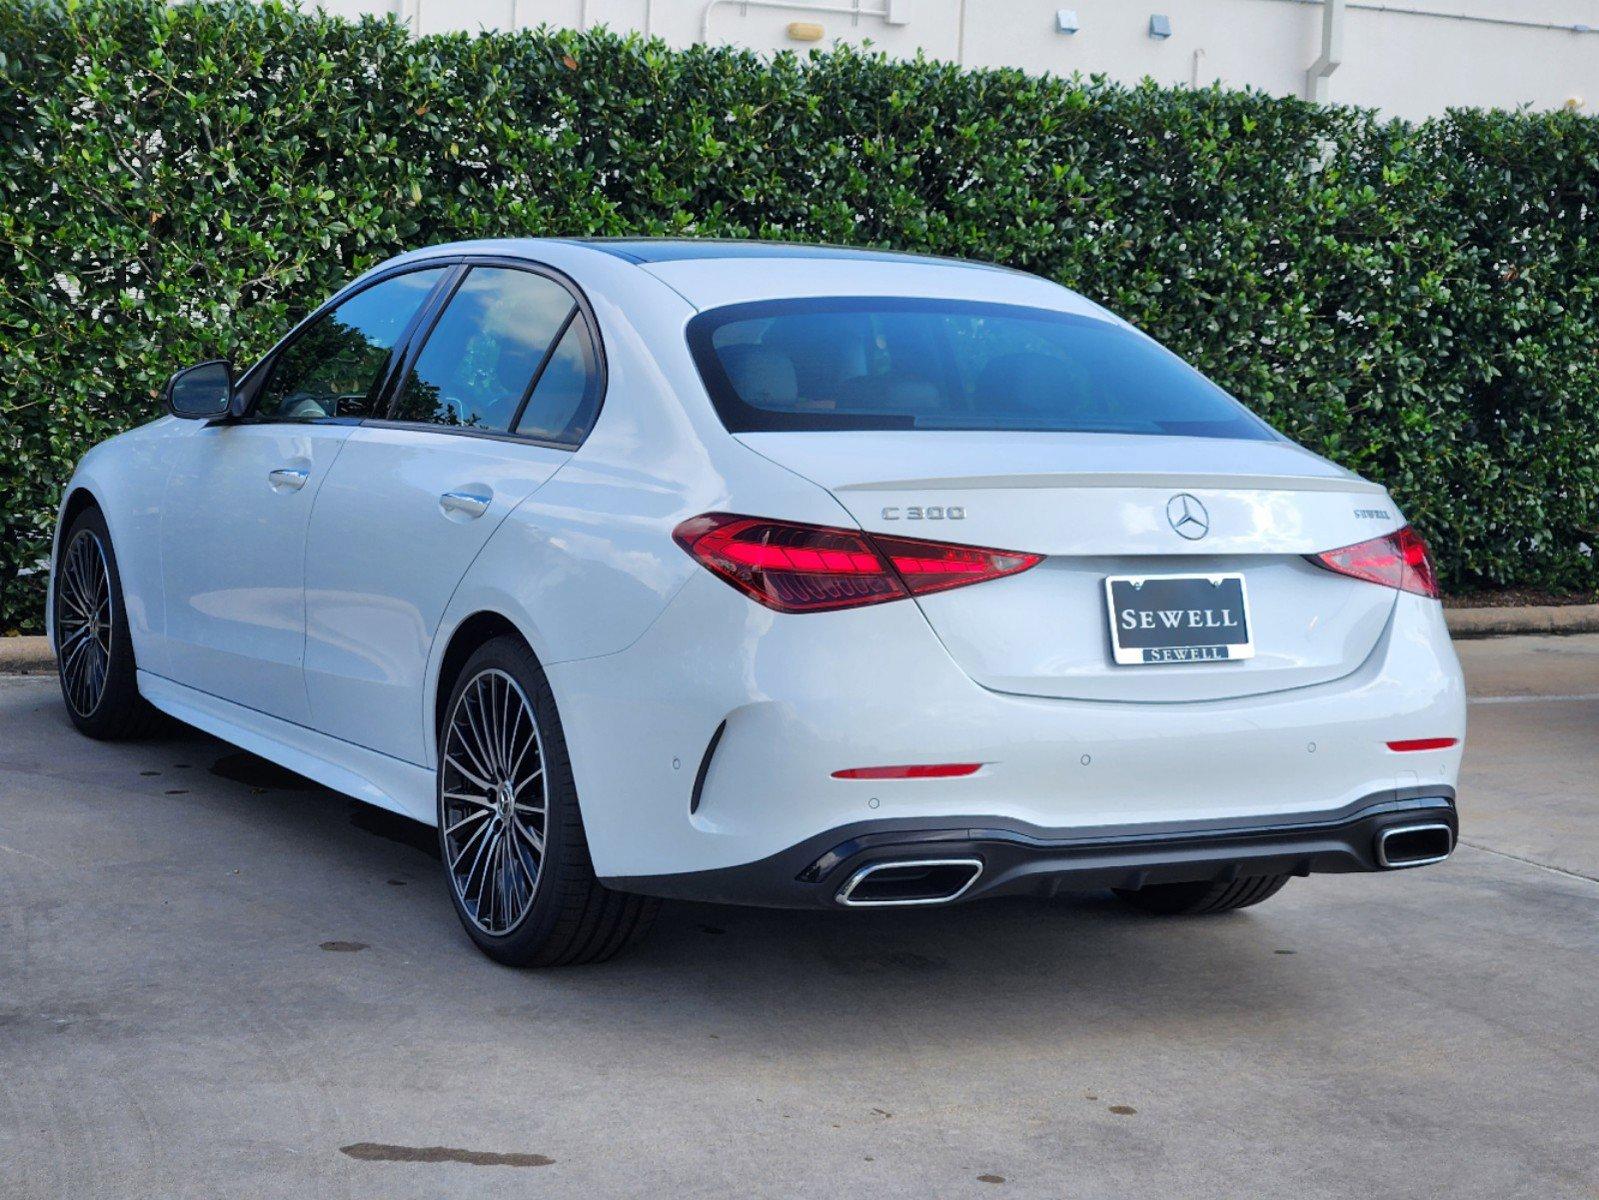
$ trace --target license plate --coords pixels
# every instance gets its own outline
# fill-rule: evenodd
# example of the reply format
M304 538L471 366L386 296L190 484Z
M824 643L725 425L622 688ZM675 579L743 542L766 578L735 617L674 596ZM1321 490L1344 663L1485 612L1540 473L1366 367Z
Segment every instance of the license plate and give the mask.
M1105 584L1113 653L1117 664L1130 665L1211 662L1244 659L1254 655L1244 577L1239 574L1207 575L1115 576L1106 578Z

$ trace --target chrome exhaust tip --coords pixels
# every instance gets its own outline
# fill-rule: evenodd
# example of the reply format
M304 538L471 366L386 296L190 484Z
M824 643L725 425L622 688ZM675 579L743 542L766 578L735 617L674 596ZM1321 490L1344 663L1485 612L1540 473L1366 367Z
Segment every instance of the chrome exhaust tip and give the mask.
M1441 861L1449 856L1454 846L1454 833L1449 825L1441 823L1390 826L1378 832L1376 839L1376 860L1383 869L1396 869L1427 865Z
M840 905L851 907L874 907L928 905L949 903L965 893L981 875L983 868L981 860L974 858L956 858L879 862L861 868L851 875L835 898Z

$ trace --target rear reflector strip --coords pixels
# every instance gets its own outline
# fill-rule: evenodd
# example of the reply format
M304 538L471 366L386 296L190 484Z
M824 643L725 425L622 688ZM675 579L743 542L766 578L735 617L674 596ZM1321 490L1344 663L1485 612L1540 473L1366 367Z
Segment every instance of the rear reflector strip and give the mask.
M953 763L949 764L926 764L868 767L839 770L832 773L834 778L860 780L946 778L970 776L978 771L983 763Z
M1392 751L1404 752L1436 750L1452 747L1458 744L1458 739L1451 737L1436 737L1391 741L1387 742L1387 747Z

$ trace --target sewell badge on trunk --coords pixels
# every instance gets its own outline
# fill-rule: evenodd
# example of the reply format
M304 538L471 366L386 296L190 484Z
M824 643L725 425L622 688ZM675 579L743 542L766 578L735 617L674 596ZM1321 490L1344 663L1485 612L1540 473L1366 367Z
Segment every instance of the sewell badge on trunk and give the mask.
M1117 664L1132 665L1229 661L1254 656L1244 578L1241 574L1210 575L1112 576L1105 580L1112 649Z

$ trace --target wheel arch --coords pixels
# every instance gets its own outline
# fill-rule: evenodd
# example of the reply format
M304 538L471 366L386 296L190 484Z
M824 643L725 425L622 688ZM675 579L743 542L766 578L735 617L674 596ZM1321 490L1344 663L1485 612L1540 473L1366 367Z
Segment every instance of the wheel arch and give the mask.
M81 514L92 508L100 511L110 530L110 516L99 495L87 485L74 481L62 498L52 544L51 560L51 578L53 583L55 566L62 549L61 542L66 531ZM115 534L112 530L113 541L115 545Z
M75 484L64 498L57 527L64 530L84 511L90 507L100 508L104 512L103 506L96 495L87 485Z
M431 757L436 761L438 750L438 737L444 721L446 708L462 670L473 653L483 645L499 636L513 636L538 657L529 640L515 622L501 612L485 609L473 612L458 623L449 635L435 673L432 699L428 712L429 721L428 734Z
M51 646L55 644L55 626L54 617L56 572L61 552L64 533L83 512L92 507L99 509L104 515L105 509L99 498L89 487L75 481L70 483L58 509L58 518L53 533L45 602L45 630Z

